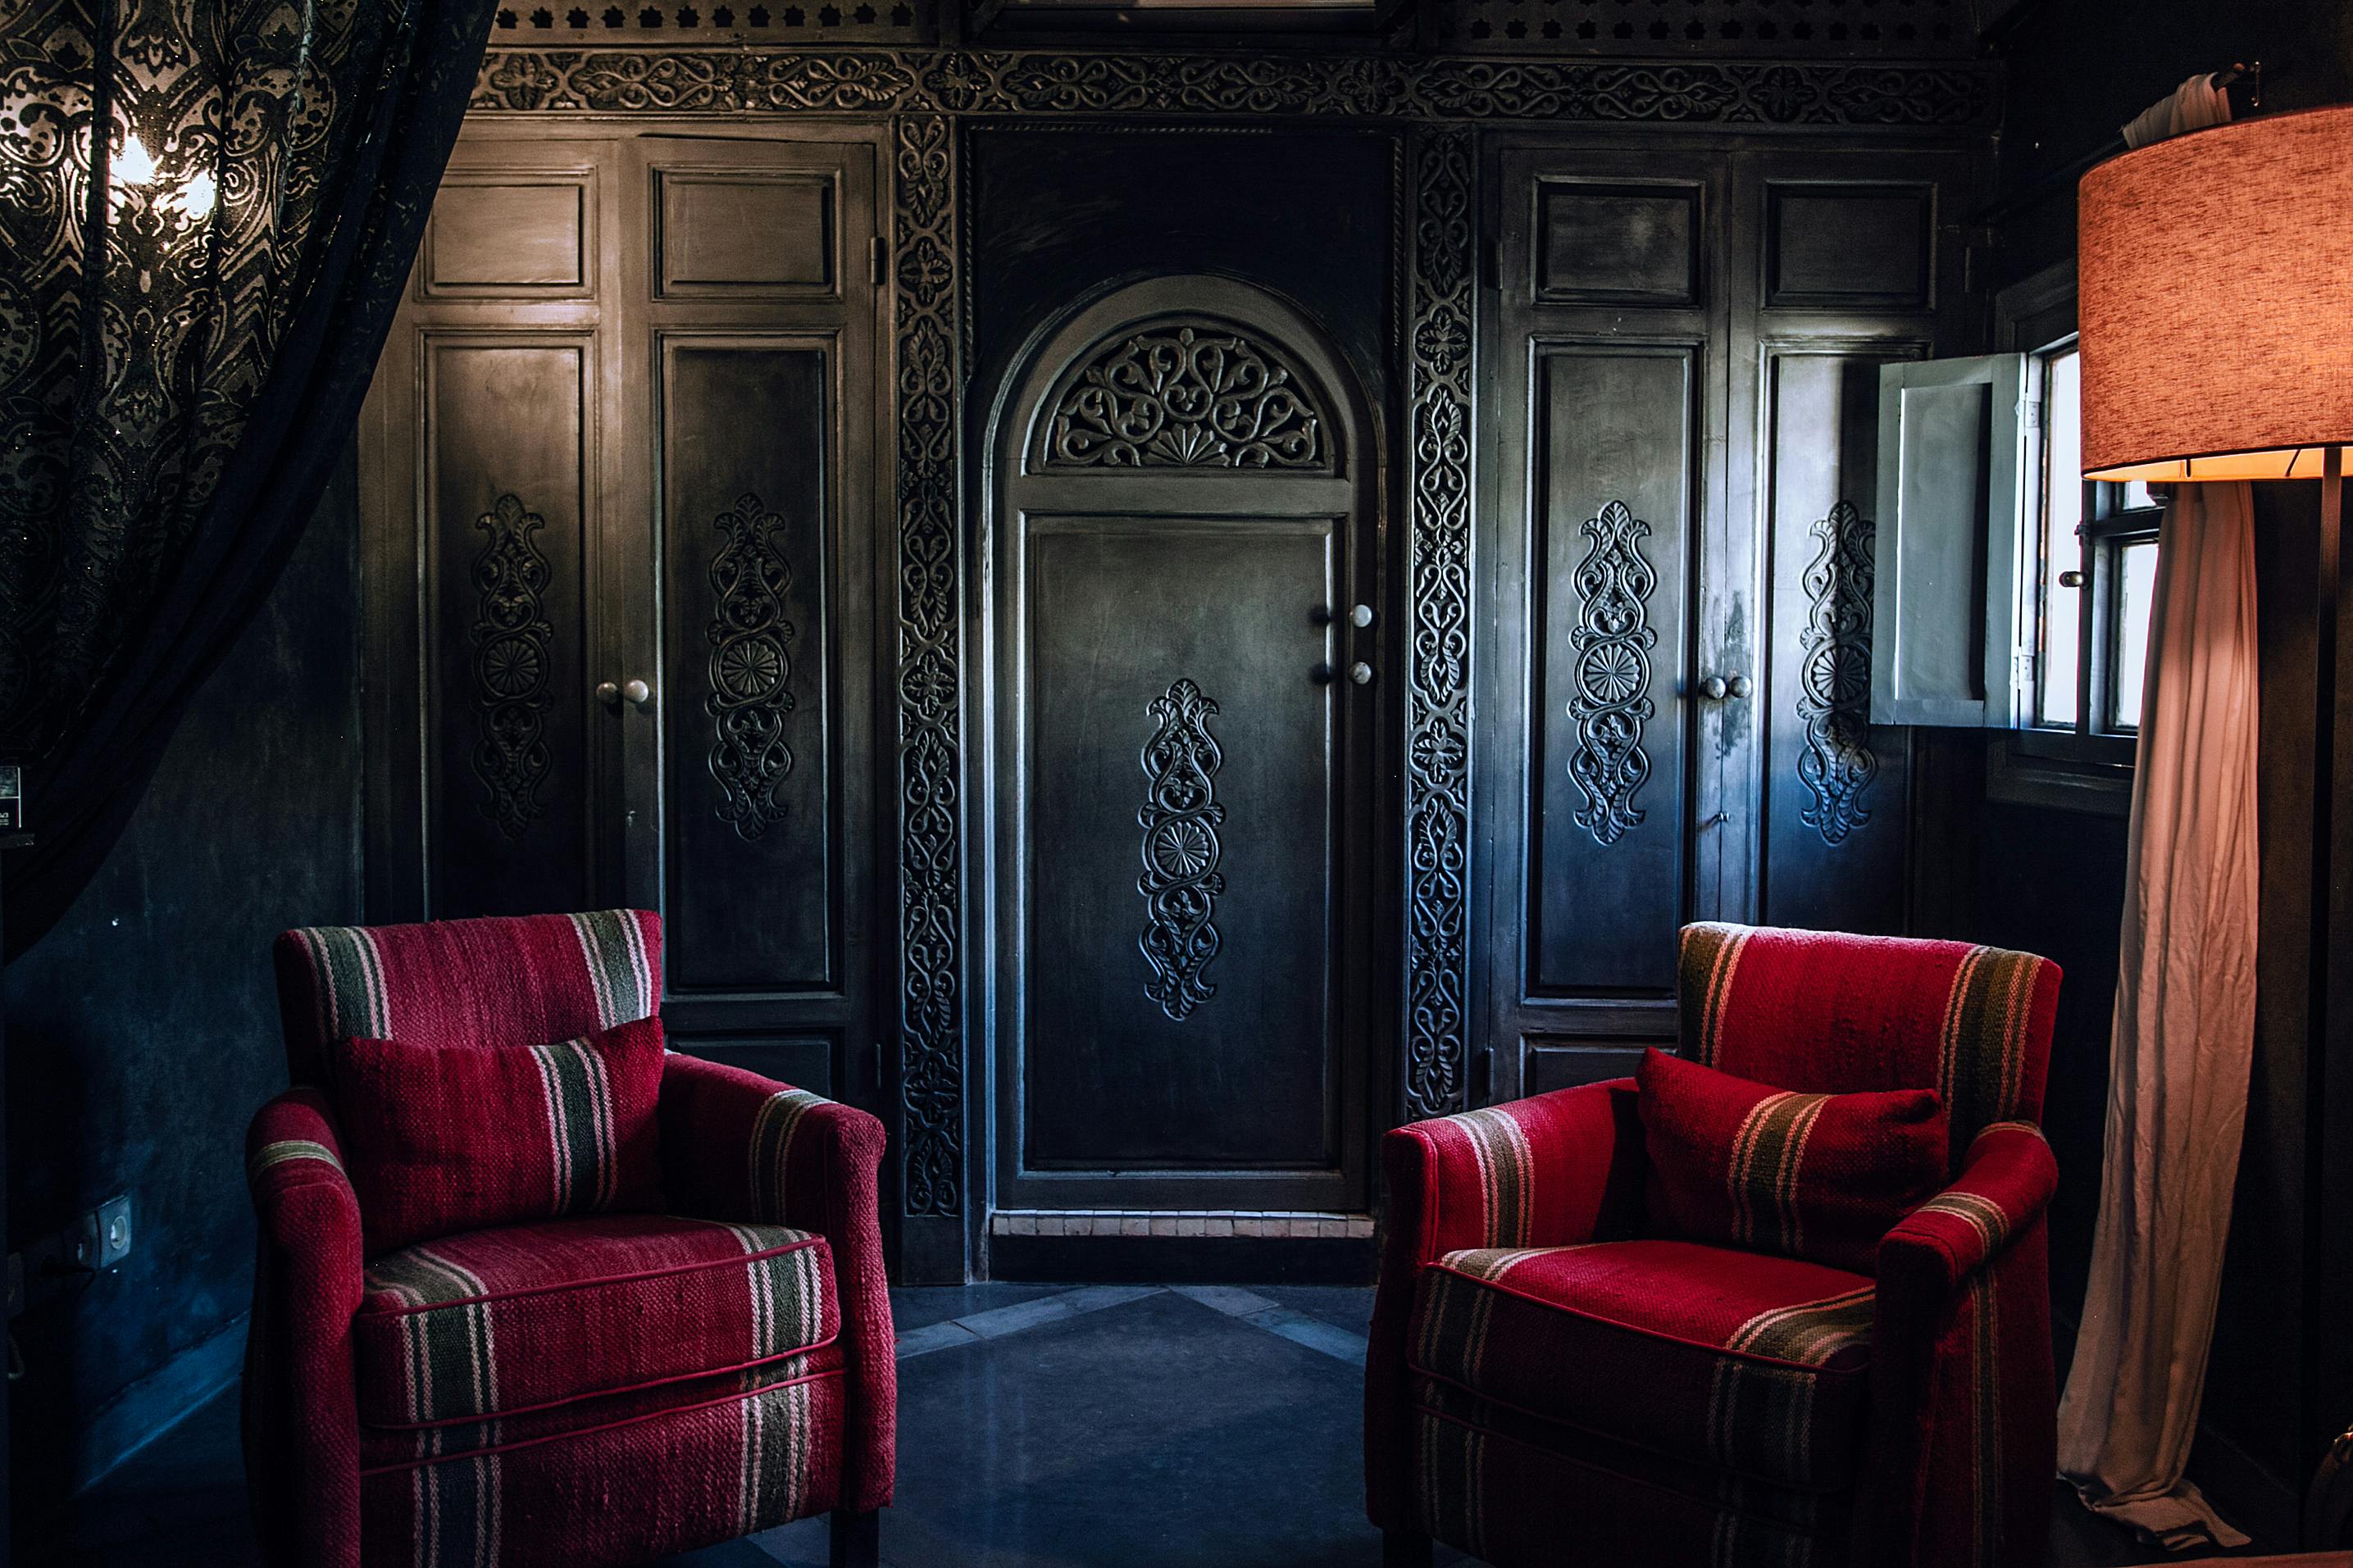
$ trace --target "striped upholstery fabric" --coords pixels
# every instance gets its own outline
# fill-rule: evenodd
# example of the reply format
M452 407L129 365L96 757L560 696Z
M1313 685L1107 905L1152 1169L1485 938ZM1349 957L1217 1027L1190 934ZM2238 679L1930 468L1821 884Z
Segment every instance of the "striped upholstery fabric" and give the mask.
M1735 1253L1691 1241L1646 1240L1540 1249L1476 1249L1450 1253L1424 1270L1411 1371L1526 1413L1778 1486L1827 1490L1850 1485L1862 1430L1874 1295L1871 1279L1801 1260Z
M1949 1120L1937 1190L1916 1187L1840 1258L1852 1268L1747 1247L1674 1235L1646 1198L1652 1178L1632 1080L1597 1084L1400 1128L1382 1141L1388 1220L1366 1365L1366 1462L1367 1513L1385 1531L1428 1534L1500 1568L1550 1568L1572 1541L1580 1568L1645 1568L1654 1563L2040 1568L2055 1458L2044 1214L2057 1178L2039 1121L2060 975L2044 959L1966 944L1704 925L1684 931L1681 974L1682 1058L1764 1086L1758 1102L1778 1112L1830 1114L1820 1096L1935 1090ZM1755 1196L1736 1161L1714 1197L1732 1213ZM1816 1251L1777 1220L1790 1250Z
M430 1046L543 1046L657 1015L661 991L659 917L645 911L608 910L580 914L482 919L401 926L305 928L280 936L274 954L290 1067L295 1083L321 1082L328 1044L352 1038L381 1038Z
M264 1560L274 1568L612 1566L659 1559L839 1507L866 1512L889 1504L894 1485L895 1367L877 1205L883 1131L873 1116L741 1070L659 1049L656 1018L662 992L660 921L639 910L306 931L282 935L274 950L293 1089L261 1110L248 1138L248 1173L261 1240L245 1384L247 1468ZM543 1114L529 1124L535 1162L524 1222L427 1237L364 1260L360 1197L372 1173L320 1086L339 1041L391 1041L441 1068L460 1049L519 1073ZM617 1100L599 1096L578 1041L616 1031L657 1038L653 1160L662 1213L630 1209ZM449 1121L482 1120L459 1095L442 1105Z
M2039 1120L2060 978L2058 966L2032 954L1961 943L1702 923L1684 928L1680 960L1680 1046L1683 1058L1799 1094L1935 1089L1947 1106L1953 1166L1978 1131L1992 1122Z

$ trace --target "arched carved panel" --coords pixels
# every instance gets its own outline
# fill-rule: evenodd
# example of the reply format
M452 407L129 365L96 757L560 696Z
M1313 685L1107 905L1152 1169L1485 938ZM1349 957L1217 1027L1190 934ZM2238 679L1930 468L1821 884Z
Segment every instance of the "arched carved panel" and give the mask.
M1570 713L1579 735L1569 770L1587 803L1575 818L1600 845L1610 845L1644 818L1634 798L1649 775L1651 764L1644 745L1644 727L1656 712L1650 695L1651 655L1658 636L1649 623L1650 600L1657 586L1656 573L1639 542L1651 531L1621 502L1613 500L1581 526L1589 549L1574 579L1580 601L1580 619L1570 638L1576 657Z
M1208 323L1166 323L1123 332L1089 352L1056 399L1045 437L1044 467L1050 468L1148 468L1331 470L1330 420L1318 394L1270 348L1242 331Z
M710 689L703 705L715 728L707 765L720 790L716 814L747 841L757 839L786 809L776 793L794 766L794 756L784 737L785 716L794 709L790 645L797 632L784 614L794 574L780 544L785 518L770 510L756 494L746 493L715 520L723 542L709 569L716 603L705 629Z
M1797 711L1805 736L1797 773L1813 799L1800 816L1831 846L1841 844L1854 827L1869 820L1862 798L1879 766L1868 742L1874 527L1849 502L1840 501L1810 529L1819 551L1803 577L1810 614L1799 641L1802 660Z
M1140 756L1149 788L1136 819L1144 833L1138 891L1145 898L1149 916L1138 944L1152 971L1144 990L1172 1020L1182 1021L1217 992L1203 973L1220 950L1222 937L1213 921L1216 900L1225 891L1219 833L1227 809L1215 800L1215 782L1224 757L1206 721L1221 710L1193 680L1179 679L1148 707L1156 727Z
M474 703L481 732L472 766L483 787L482 808L505 838L515 838L543 812L538 793L554 767L545 737L545 718L554 704L552 690L554 630L543 600L552 577L551 563L531 537L547 524L510 491L475 520L475 527L488 537L472 570L478 600L470 635L473 648Z

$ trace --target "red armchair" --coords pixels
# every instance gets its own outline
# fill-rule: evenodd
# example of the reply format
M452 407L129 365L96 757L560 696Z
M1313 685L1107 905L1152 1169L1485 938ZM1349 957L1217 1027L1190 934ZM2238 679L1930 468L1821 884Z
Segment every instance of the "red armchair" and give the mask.
M245 1450L258 1531L273 1568L356 1568L363 1564L596 1564L641 1562L832 1510L835 1563L873 1563L877 1510L892 1496L895 1367L876 1203L883 1131L871 1116L736 1069L676 1054L664 1058L659 1113L669 1215L608 1214L473 1231L368 1258L329 1099L320 1089L327 1045L354 1036L454 1047L543 1045L655 1014L661 994L659 918L628 910L396 927L309 929L281 935L274 952L293 1089L261 1110L248 1137L248 1176L261 1237L244 1389Z
M2039 1118L2060 974L2045 959L1964 944L1695 924L1682 938L1680 1054L1741 1077L1806 1093L1935 1088L1950 1114L1951 1184L1884 1236L1871 1275L1655 1235L1646 1224L1644 1136L1631 1079L1580 1087L1398 1129L1382 1141L1388 1208L1366 1371L1366 1504L1393 1564L1427 1563L1432 1538L1497 1564L1837 1565L2028 1568L2042 1562L2056 1459L2044 1215L2057 1175Z

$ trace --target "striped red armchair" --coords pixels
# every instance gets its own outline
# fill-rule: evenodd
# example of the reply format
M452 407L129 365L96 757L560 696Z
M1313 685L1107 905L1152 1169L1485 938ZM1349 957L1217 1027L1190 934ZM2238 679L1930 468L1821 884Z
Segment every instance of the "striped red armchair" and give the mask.
M1581 1564L2026 1568L2042 1562L2056 1460L2044 1213L2057 1177L2039 1118L2060 972L2036 956L1961 944L1701 924L1684 930L1680 973L1682 1057L1785 1092L1758 1102L1742 1150L1726 1169L1734 1206L1757 1213L1785 1203L1808 1152L1787 1111L1822 1094L1936 1089L1949 1131L1942 1191L1909 1210L1852 1269L1778 1252L1691 1239L1662 1224L1633 1079L1575 1088L1392 1131L1383 1141L1388 1219L1366 1371L1366 1503L1392 1564L1428 1563L1432 1538L1505 1568L1574 1561Z
M248 1175L261 1235L244 1389L245 1447L257 1528L272 1568L638 1563L832 1510L835 1563L875 1562L876 1513L892 1496L895 1372L876 1203L883 1131L871 1116L730 1068L672 1053L637 1058L645 1081L658 1078L659 1212L603 1212L474 1229L368 1252L350 1156L359 1130L339 1127L323 1077L339 1041L379 1039L441 1049L550 1047L656 1015L661 992L659 918L622 911L289 931L274 952L293 1089L260 1110L248 1138ZM575 1182L595 1168L617 1112L593 1079L549 1066L545 1099L559 1128L554 1159Z

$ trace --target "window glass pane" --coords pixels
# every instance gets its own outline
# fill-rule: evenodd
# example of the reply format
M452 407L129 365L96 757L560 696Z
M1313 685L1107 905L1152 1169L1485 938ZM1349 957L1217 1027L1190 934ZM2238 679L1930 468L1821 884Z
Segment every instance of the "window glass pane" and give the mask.
M2158 504L2152 496L2147 480L2130 480L2122 485L2118 510L2146 510L2155 508Z
M2073 729L2076 725L2081 591L2060 584L2061 574L2080 571L2084 560L2077 529L2082 520L2080 407L2080 360L2071 346L2041 357L2043 421L2042 471L2039 477L2042 530L2039 647L2036 718L2040 724Z
M2115 675L2108 721L2111 730L2137 731L2141 714L2154 591L2159 545L2155 540L2139 540L2124 542L2117 551L2118 585Z

